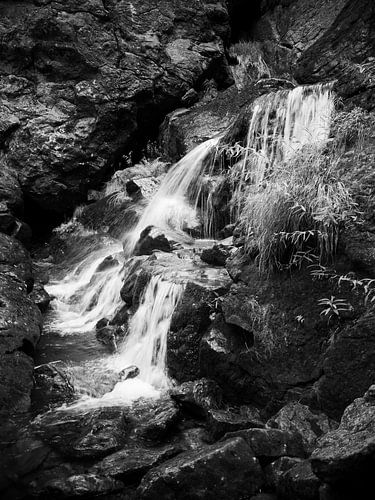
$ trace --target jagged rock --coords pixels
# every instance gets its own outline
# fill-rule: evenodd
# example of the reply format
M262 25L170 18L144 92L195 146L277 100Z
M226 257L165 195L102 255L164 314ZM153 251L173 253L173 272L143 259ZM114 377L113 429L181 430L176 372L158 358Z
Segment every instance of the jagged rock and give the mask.
M218 409L212 409L208 411L208 417L207 430L210 441L215 441L222 437L224 434L243 429L256 428L260 428L264 427L264 423L261 420L259 410L253 407L242 406L238 408Z
M173 400L169 396L165 396L155 401L139 401L134 403L130 411L130 417L136 421L134 425L133 436L149 442L158 442L167 436L171 429L176 425L180 418L180 412Z
M375 341L373 333L375 325L375 313L370 310L364 313L361 317L342 329L336 339L330 345L323 357L323 367L324 375L317 385L319 400L327 414L337 419L341 416L343 409L355 398L360 396L375 379L375 367L373 361L375 354Z
M211 248L203 250L201 255L201 259L208 264L215 266L225 266L226 261L230 255L230 250L226 247L222 245L216 245Z
M134 255L151 255L154 250L159 250L165 252L171 252L172 248L171 244L163 233L161 233L159 229L152 226L148 226L150 227L145 228L140 235L140 237L134 250Z
M338 429L330 432L321 438L311 457L313 471L323 482L332 483L337 481L352 482L354 487L372 480L371 471L375 462L375 402L370 392L363 398L356 399L352 404L347 407L343 415Z
M46 312L51 301L51 297L50 296L41 283L35 283L32 291L29 296L31 300L35 303L41 312L44 313Z
M212 291L205 288L190 281L186 286L183 296L179 302L173 314L168 338L167 349L167 364L170 375L180 383L200 378L199 357L199 351L200 341L204 333L210 322L210 301L214 299L215 295Z
M129 310L128 306L124 305L121 309L119 309L115 315L109 322L111 325L120 326L126 328L128 324L130 316Z
M33 280L30 257L19 242L4 234L0 233L0 371L0 414L6 414L12 411L27 411L30 404L30 396L32 385L33 362L31 357L40 336L42 320L40 312L37 307L27 295L33 284Z
M271 489L273 491L279 491L279 486L280 480L284 473L302 461L300 458L282 457L267 465L264 469L265 476L267 488Z
M227 433L223 438L241 437L245 440L252 450L255 456L261 458L271 460L285 456L303 458L306 456L306 451L304 448L302 439L300 434L295 432L291 432L274 429L264 429L254 428Z
M181 101L184 107L189 107L195 104L199 99L199 94L194 90L196 89L189 89L186 93L182 98Z
M221 407L222 403L222 393L220 388L214 381L207 379L201 379L201 380L186 382L170 390L170 394L173 400L175 400L179 406L187 412L198 417L202 418L207 416L209 410Z
M59 361L37 366L34 371L34 379L35 383L34 392L34 398L40 403L46 406L56 404L60 404L73 400L75 395L74 387L68 373L67 366L64 362Z
M27 286L27 291L30 292L33 286L33 276L30 256L19 241L10 236L0 233L0 272L9 272L20 278Z
M285 431L294 431L300 433L304 442L305 448L308 452L312 452L319 437L336 428L338 424L331 420L324 414L319 412L313 413L308 407L297 402L292 402L284 407L273 417L267 422L267 427L276 428Z
M6 204L2 202L0 204L0 232L3 232L7 234L10 234L11 230L15 223L15 218L9 210Z
M30 246L32 237L32 231L29 225L22 221L17 219L14 220L14 225L11 231L11 236L15 238L28 248Z
M53 496L59 498L66 499L97 496L103 496L122 491L125 485L121 482L107 477L94 474L81 474L53 480L47 482L42 490L45 495Z
M235 402L251 402L251 383L252 381L246 372L241 367L238 362L238 358L241 352L248 349L252 345L253 341L252 336L240 328L233 325L227 325L219 314L203 337L200 344L200 368L202 374L217 381L224 393L227 400Z
M296 464L281 475L279 482L277 491L281 499L290 500L319 500L319 490L321 482L312 470L310 461L305 460Z
M106 477L111 477L128 482L137 482L151 469L180 453L182 449L173 445L166 445L160 448L127 447L105 458L94 467L96 471Z
M104 326L96 330L96 337L98 341L107 346L113 351L117 351L118 343L125 337L125 331L123 327L116 326L107 324L109 325Z
M85 198L87 188L101 180L115 158L128 147L134 147L134 132L145 135L145 130L156 128L165 114L175 109L186 92L216 70L225 65L223 38L227 38L229 31L228 14L211 22L212 5L202 4L196 0L189 4L179 0L172 6L165 1L155 6L153 2L136 0L130 5L112 3L86 2L84 8L71 0L67 3L31 2L14 5L3 4L1 8L1 30L4 38L0 48L1 54L0 105L6 126L0 133L7 145L3 161L11 175L17 173L22 190L37 208L45 210L55 216L70 210ZM221 1L217 4L226 13L225 1ZM20 188L7 197L17 197ZM32 53L34 63L30 64Z
M93 409L75 409L57 410L49 412L37 418L33 423L34 432L44 441L64 456L74 458L101 458L120 449L124 444L127 434L126 422L124 418L124 409L117 407L105 407Z
M203 497L208 500L215 499L225 500L229 498L238 499L245 496L250 496L258 492L263 482L262 472L258 462L245 442L240 437L200 449L183 453L176 457L153 469L144 477L138 490L139 498L144 499L167 498L174 499L181 498L198 499Z
M123 381L130 379L135 378L139 375L140 371L138 367L133 365L122 370L119 375L120 376L120 380Z

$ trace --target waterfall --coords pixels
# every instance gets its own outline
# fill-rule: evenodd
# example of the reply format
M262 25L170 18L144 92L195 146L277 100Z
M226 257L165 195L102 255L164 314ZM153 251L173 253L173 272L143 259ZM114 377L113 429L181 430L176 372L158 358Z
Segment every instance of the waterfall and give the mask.
M159 188L148 203L135 227L124 235L124 244L115 243L108 247L102 247L90 254L60 282L53 282L47 289L55 298L49 327L62 333L82 333L93 331L97 322L103 317L111 318L122 305L120 293L126 273L126 262L110 257L121 252L123 246L126 259L131 256L141 232L148 226L156 226L174 241L188 243L194 241L183 231L199 226L198 204L206 234L211 234L215 226L215 188L226 179L221 171L222 178L211 179L221 137L217 137L200 144L172 167L163 179ZM228 173L233 187L233 215L238 216L243 208L248 186L259 187L275 166L291 159L296 152L306 145L314 144L318 147L326 142L329 136L333 102L331 87L327 85L300 87L290 91L281 91L262 96L254 102L248 128L246 144L242 158ZM183 292L184 285L174 283L171 277L156 271L144 291L138 308L130 321L128 335L118 353L106 361L109 370L119 373L129 365L136 365L141 372L137 378L118 382L113 390L102 397L101 401L130 401L140 396L153 397L170 385L166 371L167 337L173 313Z
M61 281L54 281L46 287L49 294L53 297L51 318L47 325L50 330L55 330L63 334L85 333L94 330L97 322L104 317L112 317L121 305L120 291L123 284L123 263L121 257L122 246L118 242L91 253ZM108 263L105 259L111 259Z
M234 213L234 219L239 215L243 207L244 190L246 186L251 185L260 186L275 165L290 160L303 146L312 145L317 147L324 146L329 137L331 121L334 108L334 101L331 84L324 85L302 86L289 91L282 90L261 96L254 103L248 129L244 159L233 170L232 174L233 194L232 201Z
M119 353L109 358L100 369L104 374L108 372L119 373L124 369L131 366L136 366L139 370L139 375L135 378L119 381L112 390L100 398L84 397L75 405L80 407L129 403L141 397L148 398L157 398L163 390L171 386L166 367L167 338L173 313L183 293L184 285L167 281L162 275L152 276L141 297L140 304L130 322L128 335L120 348Z
M171 235L174 240L186 242L188 238L183 229L196 227L199 223L196 212L196 207L201 187L201 179L206 167L206 161L209 156L216 148L221 137L217 137L204 142L195 148L185 156L171 168L165 177L159 189L149 203L136 226L125 238L124 248L127 255L131 254L143 229L152 225Z
M159 389L165 389L170 385L166 371L167 336L173 313L184 290L184 285L170 282L165 280L162 275L152 276L141 298L140 304L130 323L128 336L123 344L115 361L116 366L120 369L133 364L139 368L141 380Z

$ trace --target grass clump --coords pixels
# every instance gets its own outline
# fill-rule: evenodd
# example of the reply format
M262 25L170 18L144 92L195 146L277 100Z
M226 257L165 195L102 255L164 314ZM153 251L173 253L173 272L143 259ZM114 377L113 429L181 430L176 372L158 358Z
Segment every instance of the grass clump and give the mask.
M345 185L336 178L334 169L338 162L315 146L305 146L287 161L273 167L273 171L265 176L261 186L250 185L246 192L246 199L242 213L242 224L248 240L255 236L259 250L258 263L262 271L273 269L281 270L299 266L305 261L311 262L316 259L319 263L331 261L336 253L340 231L343 225L356 218L356 205Z

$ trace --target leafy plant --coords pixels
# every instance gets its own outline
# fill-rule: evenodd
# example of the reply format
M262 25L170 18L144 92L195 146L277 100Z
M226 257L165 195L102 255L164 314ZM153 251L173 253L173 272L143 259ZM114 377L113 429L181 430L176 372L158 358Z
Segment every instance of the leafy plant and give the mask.
M353 311L353 306L344 299L336 298L334 295L329 298L325 298L318 300L318 304L325 307L320 314L327 317L329 322L333 317L340 318L343 312Z

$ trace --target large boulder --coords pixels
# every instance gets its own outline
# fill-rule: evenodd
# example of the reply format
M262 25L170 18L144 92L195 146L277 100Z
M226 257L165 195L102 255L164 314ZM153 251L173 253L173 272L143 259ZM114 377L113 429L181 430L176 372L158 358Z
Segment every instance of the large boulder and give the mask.
M338 419L347 405L355 398L359 397L375 379L375 367L373 361L375 354L375 340L373 335L375 323L375 313L369 310L365 314L342 330L329 347L323 357L323 376L317 386L320 402L325 411L331 416Z
M305 405L303 405L298 402L291 402L280 410L275 416L268 420L267 427L276 428L286 431L294 431L300 433L304 442L305 447L308 452L312 452L315 447L318 438L337 427L337 423L328 418L326 415L320 412L313 412Z
M225 2L221 1L214 5L196 0L188 4L181 0L172 3L164 1L155 6L153 1L135 0L130 4L124 1L103 3L96 0L59 2L2 2L0 9L0 109L6 125L0 131L0 143L6 139L7 147L2 162L8 173L3 191L9 201L19 196L20 188L12 178L18 179L27 203L33 210L26 215L33 221L41 209L53 216L72 210L85 196L89 185L99 181L112 163L118 164L124 150L137 132L139 143L155 129L164 116L178 106L186 92L222 66L224 58L223 39L227 38L229 25Z
M245 497L250 497L259 491L263 481L262 472L259 464L250 449L242 439L235 438L210 446L184 453L152 470L144 477L138 490L139 497L144 500L159 498L174 500L181 499L229 499L238 500Z
M313 470L322 481L329 483L352 483L355 488L372 481L372 473L375 462L375 387L371 386L363 398L359 398L347 407L343 415L338 429L327 434L320 439L311 457Z

